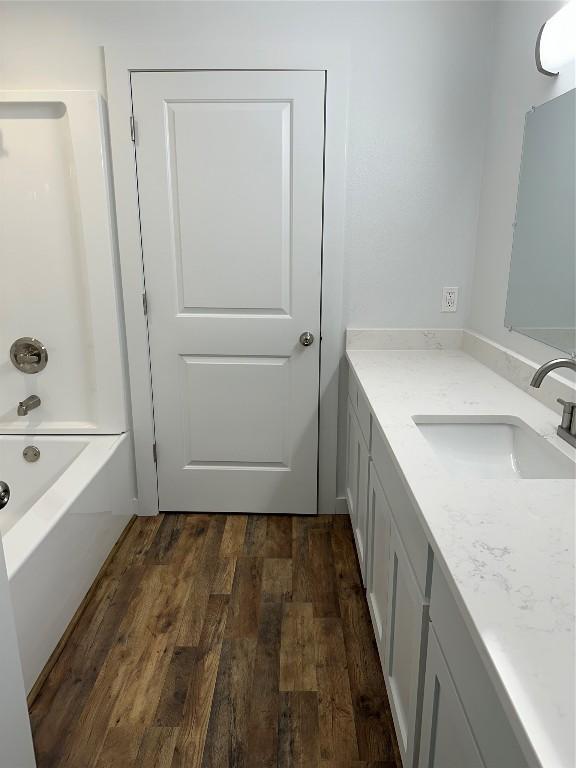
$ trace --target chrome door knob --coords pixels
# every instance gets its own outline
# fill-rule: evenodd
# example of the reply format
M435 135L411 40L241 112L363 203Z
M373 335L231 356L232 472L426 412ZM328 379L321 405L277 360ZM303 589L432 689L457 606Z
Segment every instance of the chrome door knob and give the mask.
M0 509L6 506L9 500L10 496L10 489L7 483L0 481Z
M307 347L313 344L314 340L314 336L311 332L307 331L300 334L299 340L301 345Z

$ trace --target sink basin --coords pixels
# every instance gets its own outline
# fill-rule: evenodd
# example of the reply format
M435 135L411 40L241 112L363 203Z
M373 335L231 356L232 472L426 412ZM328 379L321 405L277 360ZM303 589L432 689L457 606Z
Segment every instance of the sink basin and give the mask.
M512 479L573 479L576 475L576 464L523 422L511 418L481 419L438 417L414 417L415 422L428 442L448 469L456 475L473 478Z

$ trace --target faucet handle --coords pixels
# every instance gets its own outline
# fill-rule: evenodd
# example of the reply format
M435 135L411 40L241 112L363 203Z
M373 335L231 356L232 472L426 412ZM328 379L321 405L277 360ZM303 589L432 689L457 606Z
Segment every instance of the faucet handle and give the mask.
M28 352L22 352L16 354L16 360L18 364L23 365L38 364L41 359L41 355L40 351L32 351Z
M563 411L562 418L561 427L566 430L570 430L573 416L573 413L575 413L576 403L569 401L567 401L562 398L557 398L558 403L563 406Z

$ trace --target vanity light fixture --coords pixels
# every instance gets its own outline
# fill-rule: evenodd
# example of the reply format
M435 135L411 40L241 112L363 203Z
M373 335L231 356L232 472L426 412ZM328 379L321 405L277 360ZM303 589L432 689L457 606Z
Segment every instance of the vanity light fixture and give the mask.
M572 0L544 23L538 34L535 53L537 69L542 73L549 76L557 76L562 66L572 60L576 60L576 0Z

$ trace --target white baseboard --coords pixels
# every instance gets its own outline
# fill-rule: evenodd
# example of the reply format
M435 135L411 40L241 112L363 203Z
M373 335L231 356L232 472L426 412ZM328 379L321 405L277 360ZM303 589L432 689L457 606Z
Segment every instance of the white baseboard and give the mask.
M335 503L334 514L349 514L348 506L347 501L345 497L336 497Z

